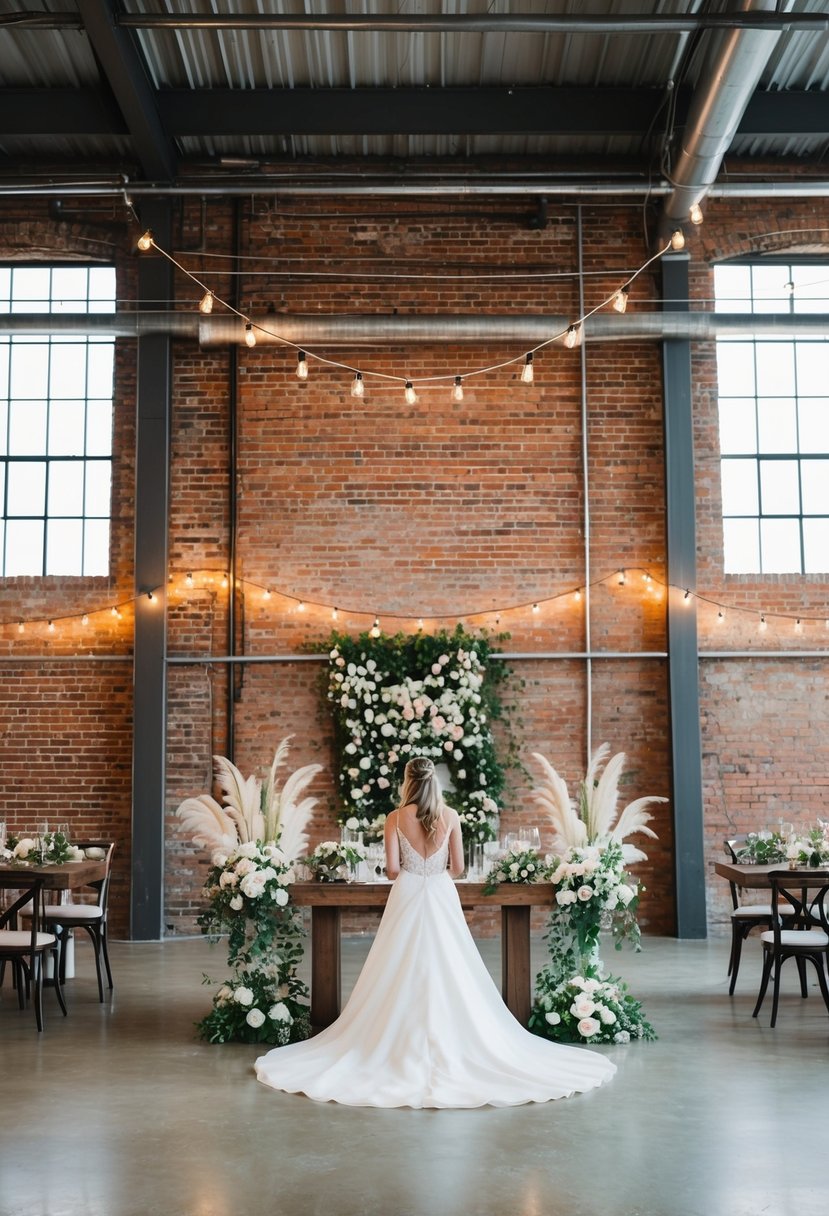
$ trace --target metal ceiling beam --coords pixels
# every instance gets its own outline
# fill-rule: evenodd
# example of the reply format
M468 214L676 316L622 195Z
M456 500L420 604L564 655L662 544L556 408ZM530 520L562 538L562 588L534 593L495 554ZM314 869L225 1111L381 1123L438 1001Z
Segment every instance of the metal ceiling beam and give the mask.
M173 136L292 134L487 133L638 135L647 129L664 93L657 89L512 88L368 89L234 89L160 90L154 95L163 127ZM0 135L122 135L130 133L121 113L108 95L97 89L0 88ZM805 91L765 92L755 91L737 128L737 135L821 135L829 131L829 92ZM677 108L678 123L682 126L690 97L684 90Z
M123 116L144 174L151 179L170 181L174 179L177 169L176 155L172 142L163 127L156 108L155 93L131 35L117 27L116 17L110 0L78 0L78 7L84 26L107 81Z
M363 32L456 33L605 34L623 33L662 34L689 33L705 29L771 29L783 31L829 31L829 15L818 12L781 13L777 12L743 13L739 12L687 14L621 13L612 15L584 14L483 13L479 14L275 14L123 13L116 16L116 24L126 29L186 29ZM30 30L83 29L76 13L26 11L2 15L0 27Z

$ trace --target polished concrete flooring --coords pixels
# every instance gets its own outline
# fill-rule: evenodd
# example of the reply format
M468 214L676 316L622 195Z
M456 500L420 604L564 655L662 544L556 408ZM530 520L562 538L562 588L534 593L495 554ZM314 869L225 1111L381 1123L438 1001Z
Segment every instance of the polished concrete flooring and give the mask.
M78 943L76 978L67 984L70 1015L62 1019L51 991L46 991L46 1030L38 1036L31 1011L19 1013L7 977L0 1001L0 1216L278 1216L764 1216L824 1216L828 1209L826 1094L829 1077L829 1017L814 985L806 1002L796 993L796 971L789 963L777 1029L770 1030L768 1005L758 1021L750 1018L759 972L756 942L749 942L736 998L726 995L726 941L690 942L651 938L641 955L605 951L605 958L642 1000L661 1038L655 1043L605 1049L620 1066L611 1085L585 1095L542 1105L467 1111L357 1110L278 1093L257 1083L250 1069L258 1047L205 1045L193 1038L192 1025L210 1004L201 974L222 975L223 950L198 940L112 945L116 990L111 1003L99 1006L89 948ZM359 938L344 943L345 988L352 983L369 943ZM499 945L485 941L481 950L496 973Z

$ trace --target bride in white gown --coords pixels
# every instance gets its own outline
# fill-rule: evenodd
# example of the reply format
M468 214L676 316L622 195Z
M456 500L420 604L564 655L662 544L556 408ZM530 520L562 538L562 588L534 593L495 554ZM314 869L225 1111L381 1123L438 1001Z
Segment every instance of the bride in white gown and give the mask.
M395 879L376 937L346 1006L337 1021L310 1040L274 1049L254 1063L258 1080L278 1090L303 1093L312 1099L356 1106L432 1108L502 1106L555 1099L592 1089L611 1078L616 1066L602 1055L582 1048L552 1044L527 1032L508 1011L484 964L467 927L453 879L462 873L464 865L460 823L456 812L444 805L432 760L420 756L407 763L400 807L387 817L385 841L387 874Z

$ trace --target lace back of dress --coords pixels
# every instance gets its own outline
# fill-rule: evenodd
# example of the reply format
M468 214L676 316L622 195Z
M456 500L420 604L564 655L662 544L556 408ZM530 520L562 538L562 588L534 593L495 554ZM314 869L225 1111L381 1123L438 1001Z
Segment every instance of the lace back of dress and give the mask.
M426 877L430 877L445 871L447 862L448 832L436 852L424 858L411 844L403 833L398 829L398 835L400 846L401 868L407 871Z

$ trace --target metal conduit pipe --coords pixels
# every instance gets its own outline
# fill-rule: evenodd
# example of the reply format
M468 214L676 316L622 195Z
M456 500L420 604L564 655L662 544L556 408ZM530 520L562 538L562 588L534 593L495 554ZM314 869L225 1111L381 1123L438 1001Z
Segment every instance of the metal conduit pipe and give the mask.
M421 344L509 343L529 348L567 330L573 319L562 315L401 315L369 314L360 316L267 314L252 318L257 329L257 346L273 345L312 346L341 346ZM585 339L598 342L679 340L710 341L719 337L762 336L787 337L829 335L829 314L772 314L697 312L596 314L584 323ZM204 349L244 344L244 321L234 316L192 316L178 312L145 314L0 314L0 334L112 335L131 339L147 333L168 333L177 338L197 340Z
M686 122L682 147L672 166L671 177L674 187L664 203L661 224L662 232L670 232L688 221L691 208L702 200L714 183L748 104L780 36L780 31L771 29L733 29L709 35L713 46L706 58L702 74L698 80ZM740 8L746 12L775 12L778 6L777 0L740 0ZM783 6L788 9L790 0Z

